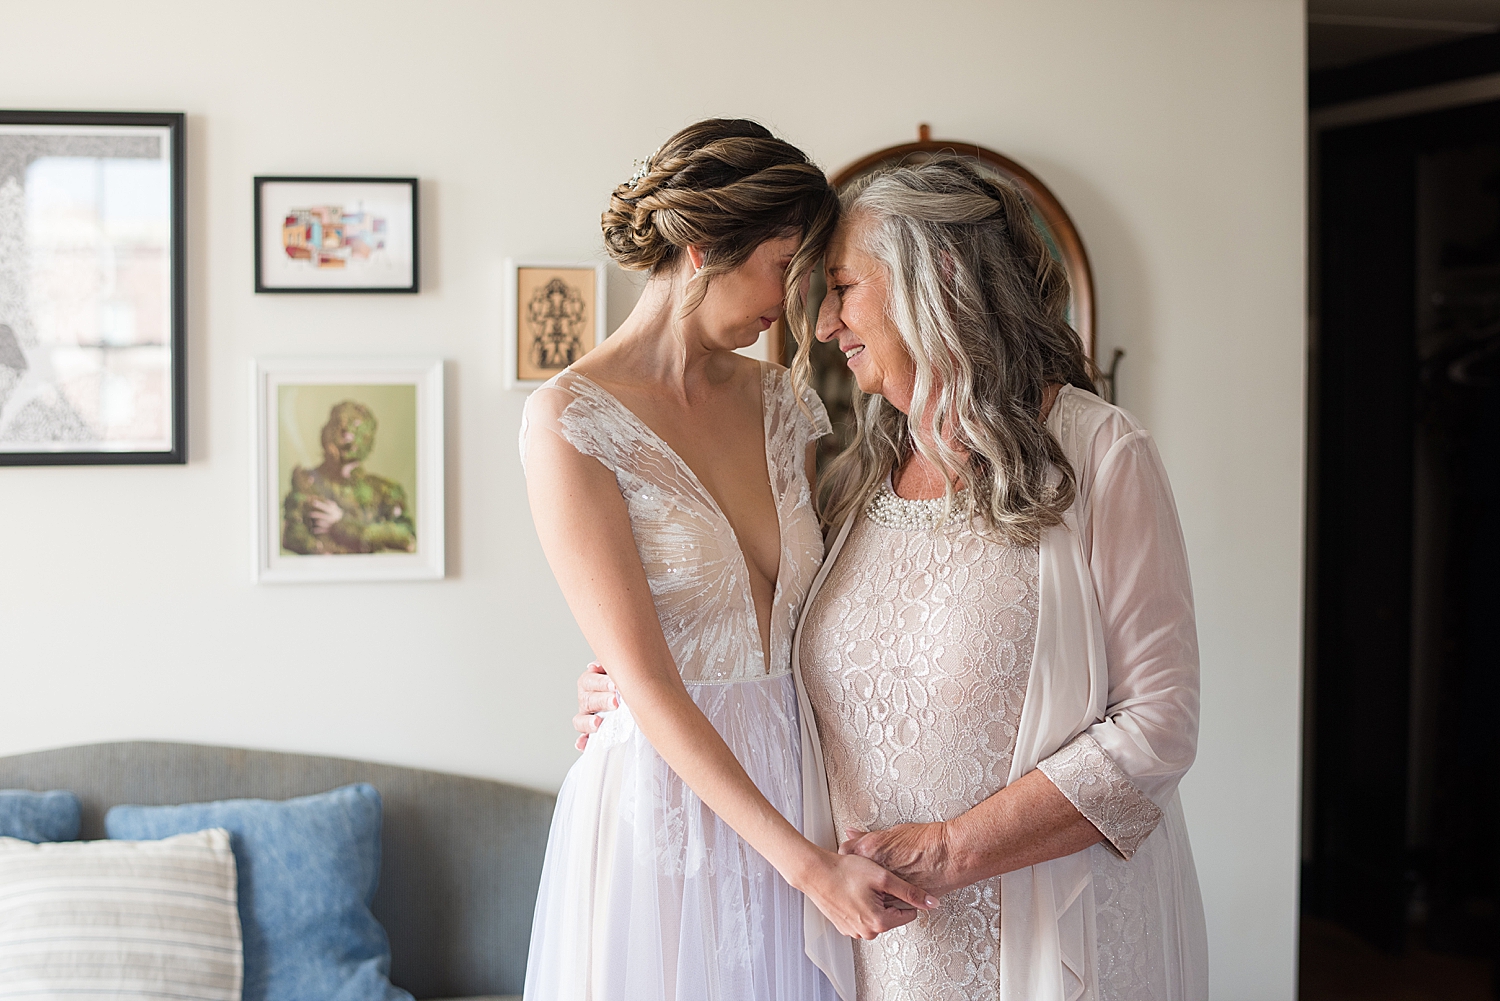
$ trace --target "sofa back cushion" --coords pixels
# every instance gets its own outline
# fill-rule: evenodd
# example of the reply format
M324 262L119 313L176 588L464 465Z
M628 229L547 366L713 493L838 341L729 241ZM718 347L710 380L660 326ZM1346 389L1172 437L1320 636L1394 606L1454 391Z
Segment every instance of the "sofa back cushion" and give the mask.
M239 874L239 912L244 931L245 966L244 1001L411 1001L411 995L389 984L390 953L386 933L369 909L377 887L380 865L381 799L374 787L361 783L324 793L283 801L237 800L170 806L116 806L105 815L105 830L111 839L164 838L186 831L218 826L230 832Z
M23 790L0 790L0 837L13 838L35 843L71 841L78 839L81 823L81 804L76 794L64 791L34 792Z

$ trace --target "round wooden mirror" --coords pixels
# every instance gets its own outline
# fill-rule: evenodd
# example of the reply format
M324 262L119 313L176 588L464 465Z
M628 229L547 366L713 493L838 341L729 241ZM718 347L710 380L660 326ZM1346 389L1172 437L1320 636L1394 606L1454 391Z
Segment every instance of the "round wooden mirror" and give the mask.
M1018 187L1031 205L1034 218L1055 258L1066 268L1071 288L1070 320L1091 359L1095 357L1094 326L1094 293L1089 261L1076 227L1055 195L1030 171L1006 156L973 143L931 140L927 125L921 125L918 141L878 150L845 167L832 178L840 192L861 176L898 164L917 164L939 152L974 158L982 168ZM836 432L819 443L819 465L842 449L852 435L851 389L854 381L836 344L813 344L811 380L827 408ZM809 310L815 315L824 290L819 273L809 293ZM783 350L788 363L797 347L788 334Z

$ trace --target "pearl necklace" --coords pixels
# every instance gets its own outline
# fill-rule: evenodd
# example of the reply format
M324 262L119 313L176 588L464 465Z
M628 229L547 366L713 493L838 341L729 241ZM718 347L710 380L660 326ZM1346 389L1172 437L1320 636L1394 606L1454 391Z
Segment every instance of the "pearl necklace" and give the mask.
M944 498L926 499L910 499L899 497L887 482L870 498L865 510L866 517L872 522L884 528L904 530L929 530L938 528L944 505ZM947 521L951 522L961 517L963 494L961 490L955 499L954 509Z

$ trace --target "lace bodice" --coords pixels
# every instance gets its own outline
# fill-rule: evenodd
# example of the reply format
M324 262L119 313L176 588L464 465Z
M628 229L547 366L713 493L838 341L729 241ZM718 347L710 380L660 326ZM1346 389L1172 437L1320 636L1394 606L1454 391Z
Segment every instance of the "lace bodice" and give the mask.
M886 487L877 494L852 528L840 556L810 606L802 633L801 672L816 717L828 775L836 831L885 829L904 822L933 822L952 819L1006 786L1032 659L1039 603L1037 549L989 540L956 520L933 530L940 504L900 499ZM998 996L1000 885L995 877L947 894L936 911L870 942L855 942L855 977L861 1001L971 1001Z
M831 430L823 405L811 391L804 393L801 408L787 371L766 364L762 368L766 457L781 535L779 566L772 607L769 657L765 656L744 556L735 533L713 497L674 450L610 392L581 374L567 369L538 389L527 402L520 434L523 464L528 438L540 433L556 433L581 453L595 458L613 473L628 507L632 530L668 646L686 683L724 683L789 673L791 640L801 605L823 558L823 544L805 472L806 445Z

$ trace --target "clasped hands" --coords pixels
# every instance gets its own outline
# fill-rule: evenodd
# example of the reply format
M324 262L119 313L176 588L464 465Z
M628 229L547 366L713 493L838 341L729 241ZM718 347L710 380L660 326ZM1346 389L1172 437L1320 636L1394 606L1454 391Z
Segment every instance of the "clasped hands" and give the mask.
M948 823L903 823L880 831L849 830L838 851L839 855L859 855L937 898L967 883L958 871ZM574 717L574 728L580 733L574 746L583 751L590 736L603 722L599 714L620 707L619 695L601 665L593 663L578 681L579 714ZM912 905L887 895L887 903L894 908L910 909Z
M887 829L869 832L853 829L846 830L846 840L840 844L839 853L859 855L872 861L909 883L919 887L935 897L940 897L965 885L968 881L959 872L950 842L951 830L947 822L929 823L902 823Z

